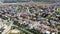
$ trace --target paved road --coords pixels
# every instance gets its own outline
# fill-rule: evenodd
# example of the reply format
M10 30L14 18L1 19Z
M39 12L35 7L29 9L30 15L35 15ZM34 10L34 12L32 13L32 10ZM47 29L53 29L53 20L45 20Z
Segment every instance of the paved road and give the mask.
M11 27L13 24L12 20L11 23L8 28L5 29L2 33L2 34L6 34L11 28Z
M17 28L18 28L23 31L30 33L28 34L34 34L28 31L23 28L20 27L16 25L12 25L15 26Z
M23 5L27 3L25 3L3 3L0 5Z

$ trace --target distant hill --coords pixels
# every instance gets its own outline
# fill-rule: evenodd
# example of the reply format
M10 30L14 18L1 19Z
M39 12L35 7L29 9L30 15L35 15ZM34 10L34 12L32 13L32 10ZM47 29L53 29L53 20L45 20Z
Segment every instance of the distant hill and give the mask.
M3 0L3 2L31 2L29 1L38 2L50 2L51 3L60 2L60 0Z

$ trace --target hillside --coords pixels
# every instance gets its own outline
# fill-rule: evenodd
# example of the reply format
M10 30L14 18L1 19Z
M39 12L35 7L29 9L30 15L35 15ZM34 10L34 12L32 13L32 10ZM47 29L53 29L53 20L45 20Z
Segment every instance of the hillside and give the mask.
M50 2L51 3L60 2L60 0L4 0L1 2L31 2L29 1L38 2Z

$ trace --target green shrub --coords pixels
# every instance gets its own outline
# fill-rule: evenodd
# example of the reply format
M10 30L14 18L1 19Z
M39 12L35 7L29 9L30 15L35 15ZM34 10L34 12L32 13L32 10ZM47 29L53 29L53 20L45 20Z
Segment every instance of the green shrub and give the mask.
M60 15L60 8L58 8L58 12Z
M60 26L57 26L57 29L60 30Z

